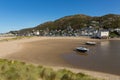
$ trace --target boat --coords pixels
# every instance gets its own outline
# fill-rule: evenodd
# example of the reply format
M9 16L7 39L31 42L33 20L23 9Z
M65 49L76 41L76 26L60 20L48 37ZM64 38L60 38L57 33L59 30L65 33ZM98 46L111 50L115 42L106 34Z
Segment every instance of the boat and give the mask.
M78 47L77 46L76 51L82 52L86 52L90 50L89 49L84 47Z
M86 42L86 45L96 45L96 42Z

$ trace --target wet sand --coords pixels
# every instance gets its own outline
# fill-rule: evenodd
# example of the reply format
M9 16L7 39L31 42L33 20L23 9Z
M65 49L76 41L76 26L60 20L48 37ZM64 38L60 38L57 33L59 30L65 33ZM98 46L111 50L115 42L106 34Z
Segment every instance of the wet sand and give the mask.
M83 39L70 39L72 38L68 39L70 38L66 39L58 39L60 38L53 39L55 38L51 39L53 38L49 39L37 41L30 42L24 43L23 47L24 45L24 48L22 50L11 55L11 54L6 56L6 58L11 59L22 60L27 62L31 62L37 64L48 66L60 66L62 67L67 66L71 66L64 60L62 55L64 54L68 54L76 48L74 47L77 47L83 44L84 46L84 42L88 40L86 39L87 40ZM89 40L91 40L90 38Z
M14 52L8 52L10 53L2 56L1 55L0 53L0 57L8 59L18 60L23 61L30 63L39 64L41 65L53 67L54 69L67 68L68 68L74 72L82 72L95 77L103 78L107 80L120 80L120 76L117 76L109 74L101 73L100 71L100 73L95 71L91 71L82 69L76 69L78 68L70 64L66 61L64 59L62 55L72 53L75 48L76 47L80 46L84 46L84 42L89 41L95 41L99 42L99 40L95 40L87 38L83 38L79 37L78 38L70 37L42 37L40 38L36 37L38 38L25 39L14 41L8 42L7 41L6 46L11 44L11 47L13 47L15 48L10 50ZM17 46L15 46L12 44L17 44ZM5 44L0 44L0 46L6 44L4 43ZM19 45L21 47L16 47ZM6 49L7 51L7 48Z

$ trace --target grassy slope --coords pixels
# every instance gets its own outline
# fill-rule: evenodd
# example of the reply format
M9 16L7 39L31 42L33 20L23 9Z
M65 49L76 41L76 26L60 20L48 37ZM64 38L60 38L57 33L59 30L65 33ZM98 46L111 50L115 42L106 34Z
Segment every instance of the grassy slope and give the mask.
M89 76L82 73L77 73L77 74L65 69L60 70L56 71L52 71L54 70L50 68L46 68L41 66L35 66L31 64L27 64L23 62L16 61L3 59L0 59L0 80L40 80L38 79L47 80L99 80Z

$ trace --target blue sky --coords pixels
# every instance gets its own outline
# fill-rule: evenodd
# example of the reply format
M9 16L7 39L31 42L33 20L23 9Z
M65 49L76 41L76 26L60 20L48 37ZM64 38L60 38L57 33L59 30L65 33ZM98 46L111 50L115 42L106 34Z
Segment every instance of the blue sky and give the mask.
M104 15L110 13L116 14L120 14L120 0L0 0L0 33L7 32L11 30L18 30L23 28L34 27L44 22L54 20L60 18L64 16L76 14L84 14L92 16L99 16Z

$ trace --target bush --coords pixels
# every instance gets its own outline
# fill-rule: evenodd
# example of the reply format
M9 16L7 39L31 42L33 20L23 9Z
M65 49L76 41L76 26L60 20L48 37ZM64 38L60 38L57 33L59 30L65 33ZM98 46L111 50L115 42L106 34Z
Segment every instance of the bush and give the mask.
M54 80L55 76L55 72L50 68L45 68L43 74L43 80Z
M56 75L55 80L71 80L71 78L73 74L71 71L64 69L60 70L56 73Z
M38 69L38 73L40 78L43 78L45 68L42 66L38 66L37 69Z

